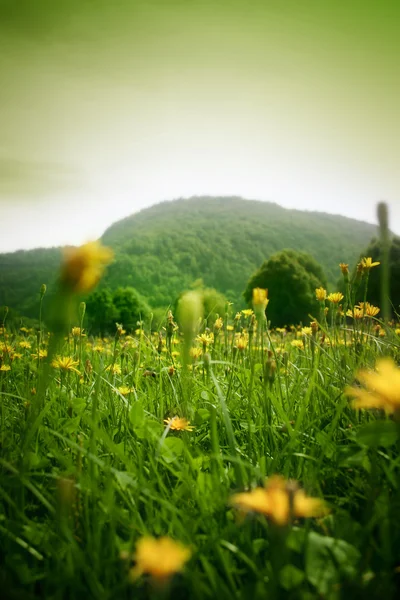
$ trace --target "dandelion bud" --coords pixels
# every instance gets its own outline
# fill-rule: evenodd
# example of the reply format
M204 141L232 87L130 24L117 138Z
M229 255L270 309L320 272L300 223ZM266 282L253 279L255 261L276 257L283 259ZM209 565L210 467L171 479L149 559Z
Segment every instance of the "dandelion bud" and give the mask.
M209 371L211 362L211 358L210 354L206 352L203 356L203 360L204 366L207 372Z
M268 358L265 363L264 367L264 371L265 381L269 383L270 384L272 384L275 378L276 370L276 363L274 359Z
M116 336L119 337L124 333L125 333L125 330L123 329L123 325L119 323L116 323Z
M203 302L202 295L196 290L184 293L179 300L178 309L178 313L180 325L187 343L190 343L195 333L195 328L197 327L199 320L202 316L203 312Z
M42 284L40 290L40 298L42 299L44 296L47 290L47 288L46 284Z
M381 230L387 232L388 230L388 224L389 220L388 215L388 207L386 203L384 202L379 202L377 208L377 212L379 225Z
M172 313L170 309L168 312L167 321L167 325L166 330L167 340L170 340L176 328L176 324L174 322L174 318Z
M158 354L161 354L162 352L163 344L163 340L161 332L157 335L159 335L158 340L158 345L157 350Z
M68 516L72 510L75 497L75 484L73 480L68 478L61 478L57 480L57 494L58 506L61 516Z
M252 302L254 311L259 319L261 317L264 315L266 309L269 302L268 295L268 290L260 288L254 288L252 292Z
M79 316L81 320L82 321L84 317L86 310L86 304L83 300L79 305Z
M229 310L233 303L229 301L226 301L225 306L225 314L228 315L229 315Z
M349 282L349 265L345 263L340 263L339 266L341 270L344 280L346 284Z

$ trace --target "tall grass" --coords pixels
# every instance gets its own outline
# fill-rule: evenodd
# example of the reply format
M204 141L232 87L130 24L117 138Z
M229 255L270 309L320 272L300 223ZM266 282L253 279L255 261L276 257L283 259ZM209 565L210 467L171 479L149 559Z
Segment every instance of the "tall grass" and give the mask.
M399 357L399 335L396 324L365 316L357 320L345 316L332 304L329 315L311 329L295 327L277 331L258 326L254 315L235 317L231 306L223 316L223 329L205 332L205 322L198 325L198 333L208 333L208 341L194 339L189 349L171 314L162 331L152 333L144 327L128 334L117 328L115 337L100 340L83 331L83 314L73 333L57 338L56 347L46 359L55 338L41 324L38 336L33 330L12 331L5 322L1 332L0 531L0 586L6 598L103 599L130 598L286 598L395 597L400 575L400 476L399 438L396 419L380 410L354 410L344 391L360 368L372 368L380 356ZM260 486L274 473L299 482L308 495L324 499L331 511L320 519L298 519L281 527L265 516L238 511L230 502L233 494ZM189 547L193 555L182 571L157 587L146 574L133 582L129 573L138 540L147 535L171 537ZM195 429L179 431L173 429L175 415L188 420ZM73 370L52 366L56 356L72 357Z

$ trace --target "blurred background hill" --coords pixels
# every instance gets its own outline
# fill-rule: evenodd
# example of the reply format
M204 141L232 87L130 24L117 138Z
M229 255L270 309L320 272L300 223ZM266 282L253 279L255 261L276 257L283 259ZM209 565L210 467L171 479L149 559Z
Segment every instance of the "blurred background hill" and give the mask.
M182 290L201 279L205 287L214 288L238 306L243 303L242 293L250 276L273 253L286 248L307 252L323 267L330 288L334 289L340 275L338 262L354 264L376 233L376 226L349 218L322 213L286 209L274 203L247 200L237 197L193 197L156 204L111 225L101 237L101 241L115 250L115 258L100 286L113 291L120 287L134 287L153 310L173 304ZM37 314L39 287L46 282L50 294L57 275L57 271L62 255L62 248L49 248L0 254L0 305L6 305L23 315L34 318Z

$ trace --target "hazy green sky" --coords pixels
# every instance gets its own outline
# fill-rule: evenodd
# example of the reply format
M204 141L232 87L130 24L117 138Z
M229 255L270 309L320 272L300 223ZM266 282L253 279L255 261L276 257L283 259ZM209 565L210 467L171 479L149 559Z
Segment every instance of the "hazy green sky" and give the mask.
M400 1L297 0L0 0L0 203L2 226L0 251L28 247L77 243L99 236L111 222L161 200L200 194L241 195L249 198L274 201L284 206L337 213L375 222L375 203L383 198L390 203L392 229L400 234Z

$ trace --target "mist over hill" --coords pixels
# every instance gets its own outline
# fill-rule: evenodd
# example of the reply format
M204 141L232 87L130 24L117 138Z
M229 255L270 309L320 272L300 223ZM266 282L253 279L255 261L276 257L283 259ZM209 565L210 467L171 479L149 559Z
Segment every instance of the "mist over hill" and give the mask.
M330 286L334 287L340 274L338 262L354 263L376 233L376 226L352 219L330 214L286 209L274 203L248 200L237 197L194 197L156 204L111 225L100 239L115 250L115 260L109 267L100 286L114 289L120 286L132 286L142 294L153 308L167 306L174 301L179 293L201 278L206 286L215 288L237 303L242 301L241 295L250 276L271 254L285 248L308 252L323 266ZM7 305L28 316L36 316L40 284L46 283L51 293L61 258L61 248L51 248L0 254L0 305Z

